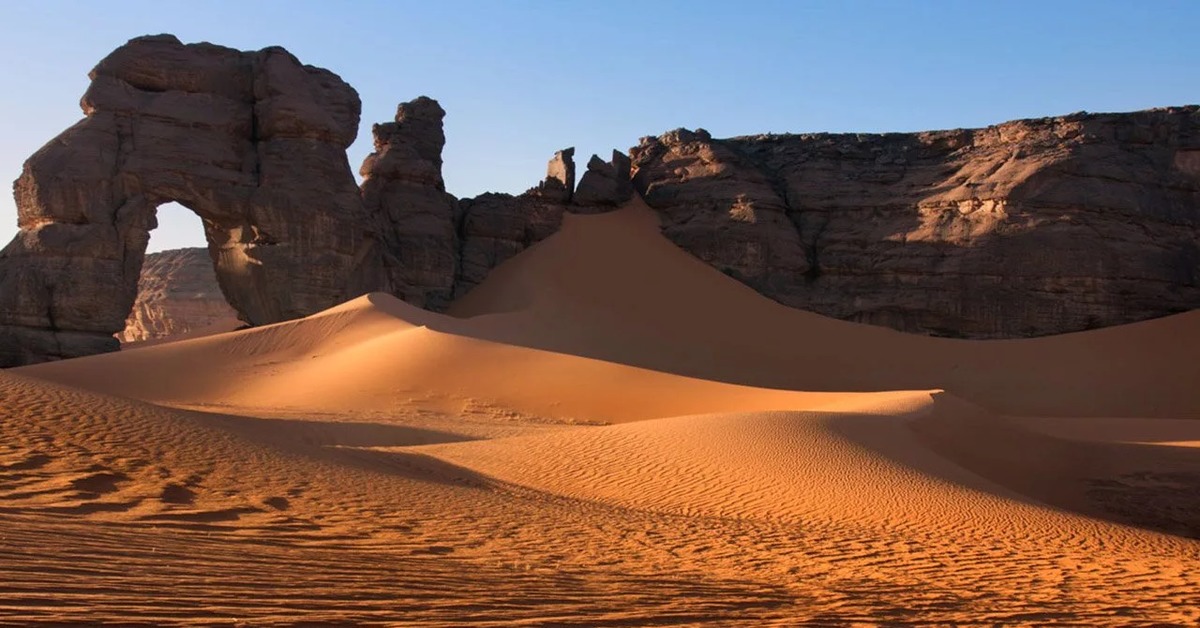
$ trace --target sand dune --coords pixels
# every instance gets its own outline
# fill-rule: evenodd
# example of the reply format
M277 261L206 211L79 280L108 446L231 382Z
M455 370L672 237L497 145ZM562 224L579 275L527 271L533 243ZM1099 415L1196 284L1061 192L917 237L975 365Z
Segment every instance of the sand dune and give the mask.
M694 413L811 407L843 398L843 394L768 390L716 383L581 357L509 345L433 329L462 327L458 321L426 312L385 294L372 294L304 320L130 351L30 367L18 371L74 385L157 403L191 406L220 405L239 408L379 412L418 408L448 412L472 408L572 422L614 422Z
M1200 336L1200 311L1120 327L1027 340L971 341L925 337L831 319L775 304L681 251L659 235L652 212L635 202L620 211L594 216L568 216L562 231L499 268L490 279L451 308L458 319L423 311L383 294L368 295L308 319L130 352L30 367L22 371L75 385L162 403L222 402L253 407L288 405L364 409L388 408L403 395L469 396L468 387L533 412L570 416L573 410L603 421L733 409L700 405L668 409L650 398L681 398L668 390L631 399L627 407L649 408L628 414L594 405L548 407L547 397L572 397L588 387L612 385L631 396L643 379L652 390L663 386L663 376L620 369L609 362L685 376L776 389L831 392L942 389L1001 413L1014 415L1200 418L1200 364L1186 339Z
M189 339L200 338L233 331L245 327L245 323L232 316L230 316L216 322L189 331L158 338L129 342L122 342L119 350L127 350L146 347Z
M1135 522L1200 538L1200 518L1178 514L1200 507L1200 496L1186 501L1147 494L1153 489L1173 487L1169 477L1184 478L1200 464L1197 452L1131 444L1081 442L1038 434L939 391L903 391L850 397L815 411L744 412L675 417L609 427L585 428L521 437L428 445L415 449L509 482L557 494L682 515L778 520L806 524L851 522L897 530L912 526L948 531L983 530L989 535L998 529L1027 538L1086 537L1091 542L1114 542L1114 530L1081 518L1071 519L1062 509L1109 518L1131 515L1109 500L1142 497ZM1141 479L1118 496L1121 480ZM1092 496L1098 485L1112 492ZM1150 469L1160 477L1137 477Z
M450 313L472 319L471 331L486 338L704 378L757 386L803 390L856 391L940 388L1003 413L1054 416L1200 417L1200 362L1192 358L1194 344L1180 341L1200 336L1200 311L1119 327L1036 339L986 342L924 337L835 320L779 305L680 251L658 233L656 216L636 202L620 211L597 216L568 216L561 232L496 270L491 278L454 305Z
M1189 351L1200 334L1198 312L1124 327L1027 341L959 341L919 337L832 320L778 306L684 254L658 235L651 214L636 204L608 215L569 217L563 231L510 261L446 315L425 312L385 295L367 295L303 320L0 373L0 565L22 576L0 584L0 618L148 621L394 621L443 625L721 623L764 625L883 623L1200 623L1200 607L1190 603L1200 582L1200 372Z
M956 403L925 390L842 400L833 411L744 413L666 418L610 426L528 427L523 435L481 440L451 431L386 423L218 415L169 409L0 373L0 427L5 445L0 455L0 545L6 569L21 576L0 584L0 616L20 619L142 621L395 621L428 624L532 622L636 624L746 621L753 624L838 623L861 617L875 621L1106 622L1119 618L1194 624L1200 617L1185 601L1197 587L1198 542L1059 511L955 465L928 445L920 426L961 415Z

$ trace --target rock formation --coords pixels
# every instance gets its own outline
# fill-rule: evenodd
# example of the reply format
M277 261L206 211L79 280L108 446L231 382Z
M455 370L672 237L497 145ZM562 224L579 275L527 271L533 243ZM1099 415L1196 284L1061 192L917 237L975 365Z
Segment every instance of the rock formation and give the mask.
M238 315L228 304L217 283L212 261L206 250L201 248L182 248L145 255L138 286L138 294L123 331L117 337L123 343L162 339L179 335L224 323L234 326Z
M632 198L634 192L631 180L631 160L623 153L614 149L611 162L605 162L595 155L589 160L586 171L572 197L573 204L580 208L610 208L621 204Z
M573 159L575 147L571 147L556 152L548 164L546 178L537 186L538 198L565 203L571 199L575 186L576 177L575 166Z
M1200 107L1016 121L982 129L882 135L820 134L713 139L706 131L675 130L604 161L593 155L577 189L573 147L558 152L549 162L545 181L521 195L489 194L459 201L446 192L441 170L443 108L425 96L399 106L394 121L373 126L375 151L362 163L363 186L356 186L344 151L356 136L361 104L355 91L330 71L307 66L279 47L247 53L209 44L185 45L166 35L133 39L97 64L81 104L86 117L30 157L14 187L21 233L0 253L0 367L114 350L136 295L147 240L160 204L176 200L202 217L220 289L243 321L256 325L305 316L371 290L384 290L436 311L481 282L494 267L558 230L565 212L606 211L639 193L662 217L665 235L692 254L781 303L840 318L922 333L977 338L1025 337L1120 324L1200 307Z
M364 211L344 152L356 135L361 104L355 91L331 72L301 64L281 47L248 53L209 44L184 45L170 35L136 38L103 59L90 74L92 82L81 102L86 118L58 136L29 159L14 187L21 232L0 254L0 366L114 350L133 303L149 230L155 227L155 207L175 200L201 216L222 290L244 321L257 325L302 316L331 306L359 293L364 266L379 266L379 253L368 235L377 228Z
M453 295L458 263L457 220L457 200L444 189L441 153L445 143L443 128L444 111L436 101L422 96L413 101L399 104L394 122L373 125L374 152L366 158L359 172L363 176L362 201L368 214L383 222L379 229L388 277L371 282L417 306L438 310L446 308Z
M1064 117L1016 121L982 129L882 135L828 134L762 136L715 140L703 131L676 131L644 140L633 152L636 188L663 217L665 235L694 255L784 304L830 316L928 334L975 338L1027 337L1121 324L1200 307L1200 108L1193 106L1122 114L1077 114Z
M455 289L455 296L461 296L480 283L493 268L530 246L556 232L559 228L571 197L575 178L574 147L557 151L548 164L546 178L537 186L520 195L489 193L460 201L459 231L461 239L460 268Z

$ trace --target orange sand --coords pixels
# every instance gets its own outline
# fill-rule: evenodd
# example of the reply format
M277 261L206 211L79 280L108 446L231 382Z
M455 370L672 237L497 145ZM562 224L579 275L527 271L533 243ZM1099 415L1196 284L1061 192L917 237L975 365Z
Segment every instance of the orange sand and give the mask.
M660 236L649 210L635 204L608 215L570 217L561 232L513 259L444 316L421 311L386 295L368 295L300 321L0 372L0 564L0 619L219 623L309 621L508 625L892 623L1200 623L1200 362L1200 311L1117 328L1033 340L980 342L924 338L824 318L777 305L683 253Z

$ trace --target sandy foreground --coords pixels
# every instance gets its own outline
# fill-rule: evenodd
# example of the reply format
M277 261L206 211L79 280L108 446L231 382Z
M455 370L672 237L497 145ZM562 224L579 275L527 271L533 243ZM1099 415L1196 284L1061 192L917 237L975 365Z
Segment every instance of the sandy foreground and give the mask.
M1116 328L1021 341L967 341L927 338L833 320L777 305L679 250L659 235L651 212L633 204L609 215L569 216L562 231L505 264L447 315L425 312L384 294L370 294L304 320L0 372L0 622L267 623L297 622L522 625L961 623L1121 625L1200 622L1200 311Z

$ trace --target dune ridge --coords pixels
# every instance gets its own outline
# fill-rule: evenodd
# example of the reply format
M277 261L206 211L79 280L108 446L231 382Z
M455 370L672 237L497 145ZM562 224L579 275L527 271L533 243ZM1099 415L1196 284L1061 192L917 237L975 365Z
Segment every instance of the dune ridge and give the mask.
M659 235L653 214L636 202L607 215L569 216L561 231L512 259L442 316L383 294L368 294L306 319L0 373L0 519L5 566L26 575L0 587L0 617L60 621L71 616L152 621L405 621L417 624L853 623L1197 623L1200 611L1189 601L1200 583L1200 398L1197 366L1188 349L1200 333L1197 312L1116 328L1024 341L961 341L914 336L825 318L776 305L680 251ZM53 581L75 573L77 585L53 597Z

